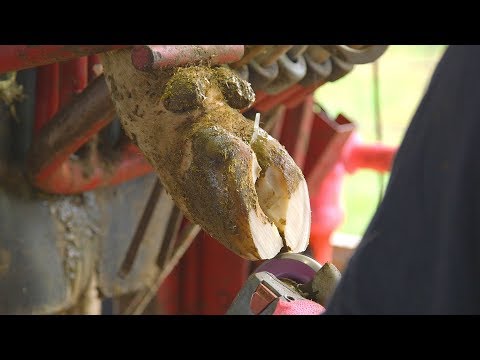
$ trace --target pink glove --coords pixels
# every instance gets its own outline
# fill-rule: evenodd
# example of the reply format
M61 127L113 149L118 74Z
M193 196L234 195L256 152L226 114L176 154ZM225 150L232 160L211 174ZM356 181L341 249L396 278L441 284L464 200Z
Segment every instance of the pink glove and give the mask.
M308 300L298 300L289 302L281 299L278 303L273 315L318 315L322 314L325 310L325 308L319 304L315 302Z

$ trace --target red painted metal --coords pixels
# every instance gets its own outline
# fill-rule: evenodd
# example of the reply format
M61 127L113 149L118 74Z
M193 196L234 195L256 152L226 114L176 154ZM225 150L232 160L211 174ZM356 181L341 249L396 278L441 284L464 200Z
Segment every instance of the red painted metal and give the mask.
M37 135L42 127L50 120L57 111L59 106L59 63L55 63L39 67L37 71L35 115L36 117L34 125L34 135Z
M343 147L355 128L354 125L341 115L338 116L337 121L332 121L324 113L314 114L313 125L311 129L310 145L308 149L308 155L306 159L303 171L309 188L310 195L314 196L324 178L342 156Z
M353 137L352 141L349 142L350 147L348 155L345 156L344 163L345 167L348 172L353 172L361 168L374 170L378 172L386 172L390 170L397 150L397 147L389 146L382 144L365 144L357 137Z
M290 95L288 99L284 101L284 103L287 108L291 108L296 106L302 102L305 97L310 95L311 94L319 87L325 83L326 82L320 82L322 83L318 83L307 86L300 89L294 93Z
M60 63L60 108L66 105L74 95L79 93L87 86L88 80L88 57L81 57L76 59Z
M278 117L275 121L275 123L272 130L270 130L270 135L276 139L280 139L281 134L285 117L286 110L285 106L282 105L277 109L278 113Z
M201 276L200 249L203 237L203 232L200 232L196 237L177 265L162 283L157 293L157 299L161 314L169 315L170 314L181 314L185 315L200 314L201 308L200 292L202 283L199 277ZM184 219L182 227L189 222Z
M231 63L241 59L244 52L244 45L139 45L133 47L131 56L133 65L140 71L150 71L170 67L174 67L194 63L207 62L212 65Z
M220 315L226 312L248 277L249 271L249 262L237 256L207 234L203 232L198 235L177 266L178 272L170 275L168 280L160 286L158 297L166 314L189 314Z
M110 122L113 118L104 118L82 130L83 132L63 148L56 152L48 164L32 177L34 185L43 191L60 194L74 194L88 191L100 186L115 185L146 174L152 171L151 167L135 146L131 144L127 144L120 149L116 165L107 167L96 152L92 152L91 157L87 160L78 161L70 159L70 155L74 153L102 128ZM37 79L37 90L46 92L40 97L46 100L53 94L54 99L59 94L61 105L66 105L75 94L81 92L88 82L88 59L83 57L60 64L60 84L58 80L58 64L48 65L43 72L41 77ZM36 101L36 112L37 116L35 126L37 133L51 118L51 114L58 112L54 101L47 101L47 106L40 101ZM56 89L52 83L57 85Z
M256 91L256 98L254 107L257 109L256 104L257 104L261 103L264 99L268 97L268 96L269 95L264 92L260 91Z
M202 244L202 289L201 296L202 306L201 313L208 315L216 315L225 314L248 277L249 266L249 262L241 258L226 248L217 241L205 234Z
M323 82L320 82L304 87L298 84L292 86L280 93L272 96L268 96L263 98L258 104L255 104L255 108L261 111L267 111L276 106L280 104L284 104L288 108L293 108L299 105L307 96L315 91L319 87L325 83Z
M293 94L299 90L300 85L296 84L280 93L273 96L268 95L263 97L256 102L254 106L258 111L263 112L267 111L280 104L287 99Z
M184 285L180 286L179 274L180 272L179 265L177 265L170 273L167 277L162 283L156 294L157 309L160 315L171 315L183 313L180 310L180 303L179 299L186 298L182 292ZM182 259L187 255L185 254Z
M202 242L204 235L202 231L196 238L184 255L179 266L179 279L181 287L177 301L178 301L180 305L179 310L181 314L201 314L201 300L202 272L202 259L200 255L201 251Z
M335 230L342 224L344 217L344 212L340 200L341 190L345 173L345 169L341 163L336 163L330 170L318 185L315 192L310 197L310 204L312 213L312 217L310 235L310 247L316 260L321 263L330 262L332 261L333 250L330 241L331 236Z
M299 167L302 168L306 158L310 137L314 114L312 110L313 108L313 96L307 96L302 103L296 107L291 109L287 109L283 122L283 126L279 141L287 150Z
M54 153L49 163L40 169L34 176L34 182L37 186L42 187L42 183L46 182L51 176L55 177L54 174L65 161L69 161L69 157L82 146L86 143L100 130L107 125L113 119L109 118L105 118L96 123L82 134L82 136L75 139L65 147ZM68 191L68 193L76 192L75 188ZM126 157L130 159L130 156ZM139 155L138 149L137 152Z
M103 161L99 159L97 154L91 156L88 162L88 166L85 166L85 161L81 161L69 160L64 162L52 173L48 177L35 181L35 186L46 192L60 194L75 194L104 186L115 185L152 172L152 168L143 157L135 146L129 144L120 150L117 162L110 167L106 167Z
M101 53L107 51L128 47L128 45L0 45L0 73L19 70L60 62L77 58L83 56Z
M319 157L318 163L323 169L317 168L317 174L323 170L323 175L316 178L307 177L311 191L311 197L312 221L310 239L310 245L316 260L322 263L332 260L332 248L330 242L331 236L335 230L343 221L344 215L340 200L340 195L344 177L347 172L352 173L360 169L372 169L378 172L390 171L397 148L380 144L366 144L361 141L357 133L352 128L353 124L346 118L340 115L335 122L319 122L329 125L330 141L323 143L325 147ZM313 148L315 153L322 148ZM328 156L329 160L320 160ZM343 130L342 126L349 126ZM348 134L348 139L344 137ZM338 129L342 132L337 133Z

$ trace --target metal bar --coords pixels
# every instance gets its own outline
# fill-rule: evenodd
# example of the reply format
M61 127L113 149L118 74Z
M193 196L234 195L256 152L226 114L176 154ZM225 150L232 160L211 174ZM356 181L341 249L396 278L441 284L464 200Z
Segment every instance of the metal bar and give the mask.
M385 145L379 143L375 144L367 144L357 143L352 146L351 151L345 161L345 165L348 171L352 172L360 168L365 168L372 169L380 173L388 172L391 168L397 151L396 147Z
M87 86L88 80L88 57L83 57L61 63L60 66L60 108L61 108L68 104L74 95L79 93Z
M128 45L0 45L0 74L5 72L14 71L60 62L83 56L95 54L117 49L128 47Z
M201 260L199 256L203 238L203 234L199 234L197 240L193 242L182 258L178 265L179 271L179 285L180 291L177 295L177 301L179 304L178 314L191 314L193 315L200 314L201 308L201 302L199 301L200 297L201 285L200 275L202 270L200 266Z
M120 278L125 278L129 273L133 265L136 255L141 244L144 238L145 233L161 194L162 186L159 180L156 178L153 188L145 206L144 210L138 223L132 240L120 269L119 274Z
M46 192L51 193L67 195L76 194L92 190L99 187L116 185L135 178L153 172L152 167L147 161L139 152L135 146L129 144L119 150L118 159L112 164L107 164L96 159L92 159L86 167L84 163L72 160L63 162L56 170L47 177L41 179L35 178L32 179L34 186Z
M253 106L260 111L263 112L267 111L280 104L287 99L293 94L303 88L300 85L296 84L284 91L280 93L273 96L267 96L262 98Z
M292 157L297 165L302 168L305 162L310 139L311 130L313 123L313 98L311 95L304 98L303 102L294 108L286 110L285 118L283 123L282 132L279 141L286 149Z
M160 269L157 277L146 291L137 294L125 311L124 315L136 315L141 314L157 291L159 287L165 279L170 273L201 230L200 226L193 224L188 224L179 234L174 234L175 238L178 235L178 240L172 256L166 264L164 268Z
M179 266L175 266L161 284L158 289L156 293L156 306L159 311L159 315L173 315L183 313L180 309L181 305L179 299L183 299L184 287L180 286L181 280L179 275L180 271ZM181 260L182 262L184 258L187 255L188 251ZM195 242L193 242L191 246L195 246ZM155 296L155 294L151 297Z
M165 238L169 240L163 242L156 261L158 268L162 269L171 256L173 251L176 240L176 235L179 232L182 218L183 216L179 208L176 205L172 210L167 227L165 234Z
M294 93L290 95L290 97L283 102L287 108L292 108L296 106L303 101L303 99L311 94L319 87L325 83L326 82L322 81L308 86L307 87L303 87Z
M330 120L324 113L314 114L313 124L311 132L311 139L308 150L306 159L303 170L311 196L314 197L318 190L321 183L333 167L338 161L342 155L343 148L356 126L341 115L334 121Z
M200 261L201 263L200 272L197 276L197 279L202 282L198 300L201 305L201 314L208 315L221 315L225 314L246 281L248 277L249 261L241 258L219 243L219 242L205 233L201 243Z
M74 63L74 82L73 86L74 94L78 94L85 89L88 83L88 57L84 56L71 61Z
M67 106L57 113L52 120L42 130L32 144L28 159L29 171L36 182L43 182L67 160L71 154L77 150L84 144L96 133L113 119L115 111L105 80L102 76L95 80ZM45 117L37 118L37 127L40 127L39 121L45 122ZM64 101L69 100L64 95Z
M150 71L164 68L182 66L188 64L193 64L203 62L213 65L235 62L242 58L244 51L244 45L139 45L132 48L132 62L135 68L141 71Z

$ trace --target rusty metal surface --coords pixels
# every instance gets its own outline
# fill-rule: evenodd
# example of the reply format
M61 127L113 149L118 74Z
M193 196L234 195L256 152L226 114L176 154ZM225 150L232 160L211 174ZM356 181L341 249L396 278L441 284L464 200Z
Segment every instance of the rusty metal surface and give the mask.
M243 45L139 45L132 48L132 63L139 71L150 71L170 67L182 66L187 64L206 63L213 65L236 62L242 58L244 51Z
M31 146L27 163L29 172L36 181L42 181L47 178L74 152L84 144L98 131L112 121L115 114L115 110L104 78L101 76L96 79L67 106L60 111L43 127Z
M55 65L49 65L44 69L40 69L36 87L39 101L36 101L36 117L35 128L37 135L31 147L27 163L27 167L32 183L38 188L48 193L65 194L75 194L95 189L100 186L114 185L151 172L151 167L134 146L125 143L114 151L114 156L107 157L97 151L96 143L89 147L87 157L80 158L72 154L83 146L114 118L115 111L103 77L96 78L86 90L77 95L75 94L87 85L88 70L86 58L80 58L63 64L54 72ZM53 119L48 116L57 112L60 100L64 106ZM63 76L60 82L58 73L60 70ZM95 74L90 74L92 80ZM93 66L93 58L90 62Z
M79 57L127 47L127 45L0 45L0 74L6 72L15 71L68 60Z

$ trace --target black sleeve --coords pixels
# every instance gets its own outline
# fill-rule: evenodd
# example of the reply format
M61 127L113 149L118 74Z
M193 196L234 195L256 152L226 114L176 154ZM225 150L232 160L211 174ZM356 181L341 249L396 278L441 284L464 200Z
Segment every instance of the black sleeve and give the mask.
M450 46L439 63L426 93L411 123L397 154L385 196L356 251L352 257L339 285L327 308L326 314L480 314L480 46Z

